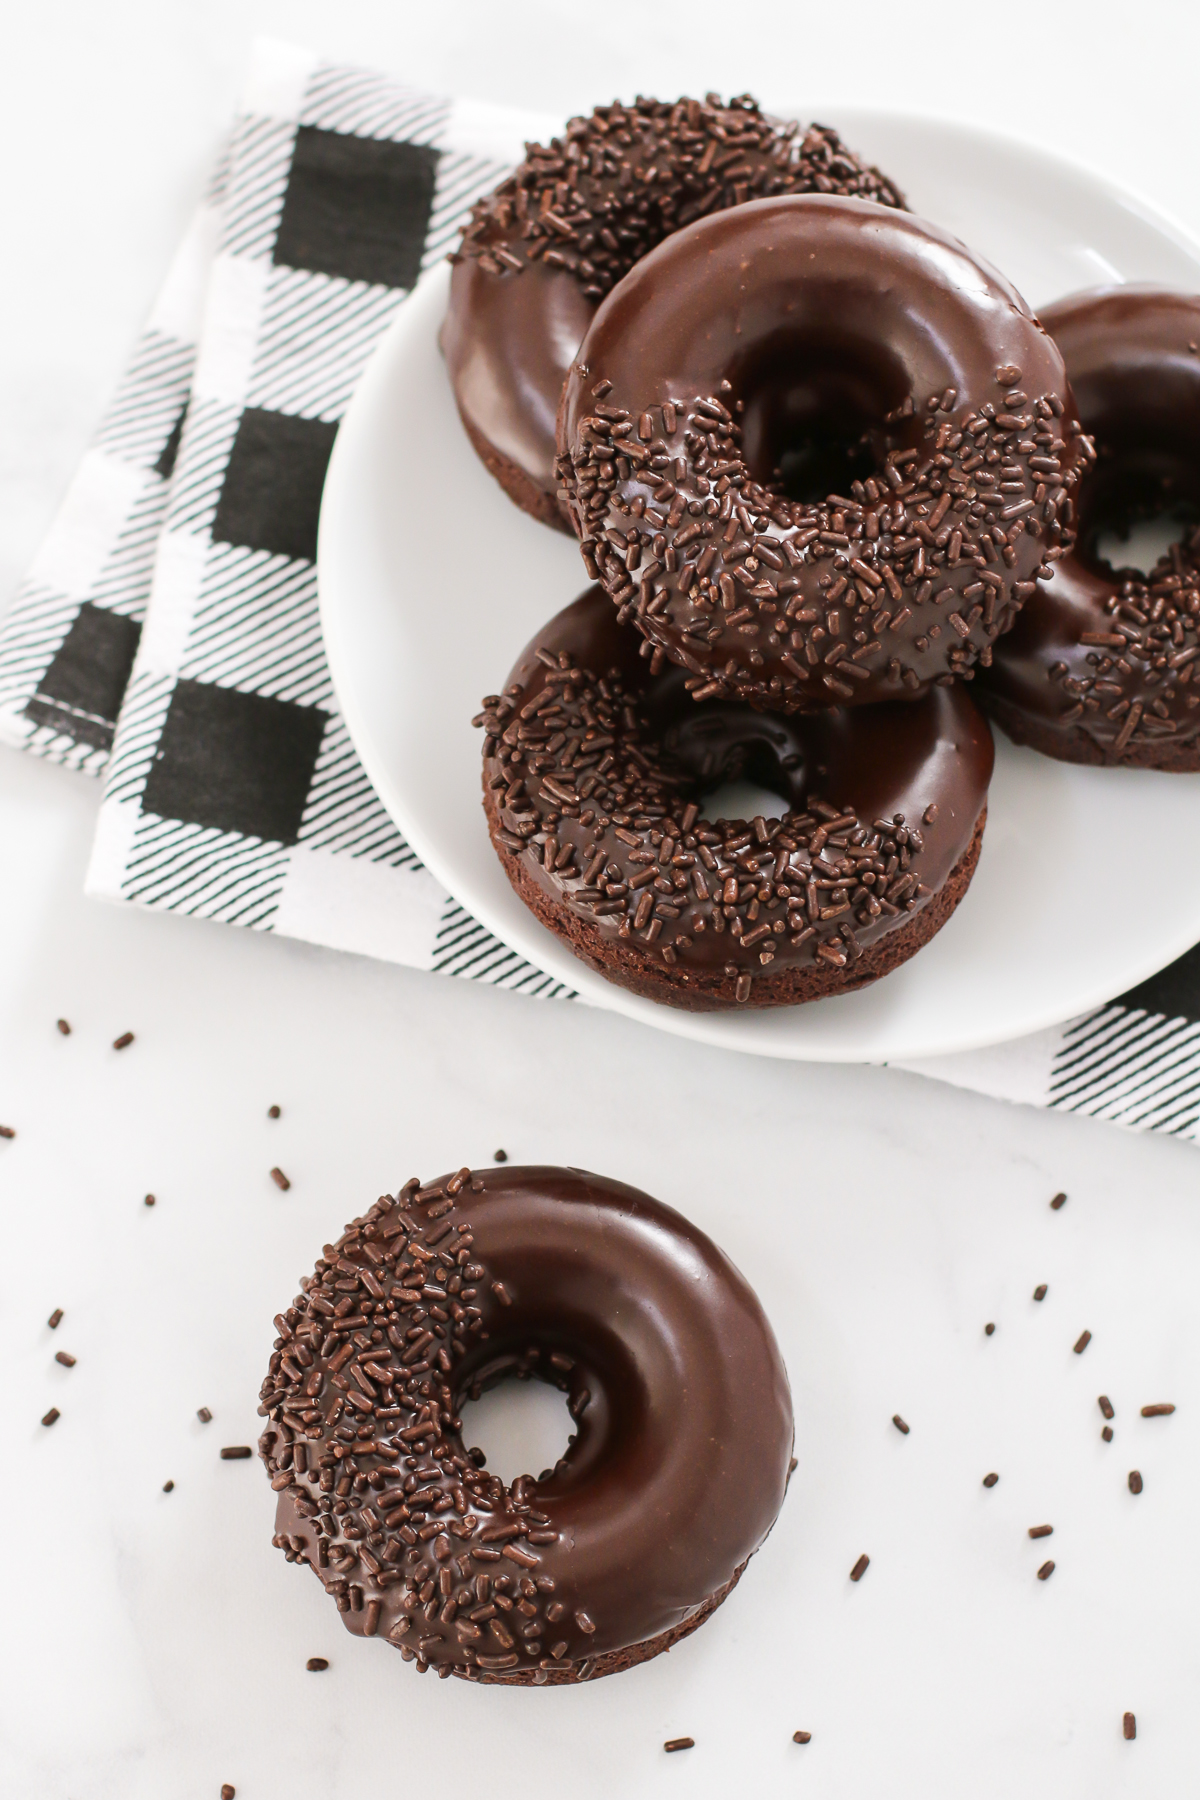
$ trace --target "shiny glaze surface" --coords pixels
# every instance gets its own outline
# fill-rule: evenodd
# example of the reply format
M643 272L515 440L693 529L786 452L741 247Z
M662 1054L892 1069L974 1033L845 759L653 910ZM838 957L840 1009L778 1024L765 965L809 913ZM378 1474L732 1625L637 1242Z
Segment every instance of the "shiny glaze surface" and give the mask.
M1084 738L1111 760L1133 752L1145 760L1160 748L1164 754L1200 734L1200 695L1194 673L1200 649L1200 553L1189 532L1148 575L1115 569L1098 554L1096 538L1107 527L1122 529L1139 516L1175 509L1194 520L1200 516L1200 298L1142 286L1099 289L1065 299L1042 314L1062 351L1085 429L1094 439L1098 457L1079 487L1079 543L1056 566L1053 580L1043 583L997 651L980 698L1002 701L1006 727L1020 733L1022 720L1069 758Z
M589 568L649 642L697 676L697 697L733 697L776 709L905 699L984 663L1064 536L1081 453L1061 355L1008 281L935 226L867 201L808 195L753 202L680 230L637 264L600 306L566 384L559 420L560 471ZM874 472L819 502L783 498L776 465L797 427L821 428L832 412Z
M645 1641L682 1623L730 1580L770 1531L786 1489L793 1432L790 1393L776 1341L752 1289L717 1246L679 1214L626 1184L567 1168L518 1167L462 1173L450 1207L451 1177L381 1203L326 1255L349 1293L371 1281L381 1297L372 1316L376 1328L400 1286L383 1254L389 1245L469 1243L475 1325L457 1343L434 1322L435 1339L454 1344L448 1371L416 1376L408 1403L371 1441L408 1452L418 1443L416 1492L445 1535L419 1534L419 1506L406 1513L411 1546L397 1539L407 1580L382 1583L360 1560L355 1576L363 1594L342 1613L349 1630L363 1632L376 1599L375 1630L429 1663L497 1675L581 1661ZM477 1470L463 1449L458 1413L467 1396L518 1370L564 1387L577 1425L570 1447L545 1479L519 1478L510 1488ZM294 1475L280 1493L277 1533L336 1588L336 1547L322 1568L304 1489L318 1485ZM310 1304L320 1348L308 1378L322 1423L309 1431L308 1469L335 1440L328 1417L340 1391L327 1377L336 1354ZM510 1600L527 1581L537 1589L533 1603L490 1611L502 1626L496 1639L475 1584L480 1573ZM408 1474L406 1462L363 1450L352 1464L390 1484ZM409 1424L440 1401L438 1431L423 1439ZM403 1601L445 1570L434 1607ZM267 1466L294 1462L277 1450L279 1427L267 1427ZM393 1354L384 1340L364 1384L378 1390L379 1361ZM537 1624L535 1653L522 1633L528 1615ZM305 1313L291 1320L292 1344L304 1335ZM447 1591L461 1596L442 1618ZM342 1536L361 1555L363 1539ZM503 1665L489 1671L489 1650Z
M694 705L680 670L670 666L652 676L636 635L623 628L601 588L594 587L548 623L518 660L505 687L511 711L502 719L496 706L485 718L484 781L500 799L499 853L518 856L544 892L611 938L621 937L679 975L733 964L752 975L824 959L839 966L907 920L941 886L968 846L986 798L995 753L987 723L962 687L938 688L919 701L778 717L720 701ZM523 714L552 742L564 720L537 712L539 699L563 690L564 664L582 693L590 677L613 675L630 704L613 731L588 727L602 744L590 755L585 736L564 777L561 747L541 764L538 742L526 738L521 764L514 763ZM719 782L749 775L782 794L792 810L779 821L714 821L704 817L700 801ZM878 837L874 822L898 819L914 838L885 881L873 872L869 886L836 879L849 836ZM660 815L646 814L633 798L619 806L586 774L609 758L612 779L627 766L648 772L639 797ZM674 847L651 892L653 910L645 914L648 869L661 859L664 836ZM886 902L888 888L911 870L911 891ZM734 872L739 896L726 907L719 899ZM600 857L604 887L584 877ZM825 883L821 906L811 905L813 879ZM831 840L821 820L848 819Z
M600 107L587 119L572 119L562 139L534 147L516 173L478 204L457 258L441 342L460 411L468 424L550 498L556 496L555 419L566 375L601 298L637 257L700 211L733 205L761 193L823 190L864 194L895 206L904 204L893 184L861 162L829 128L814 126L802 137L794 123L765 118L748 96L724 106L711 97L707 100Z

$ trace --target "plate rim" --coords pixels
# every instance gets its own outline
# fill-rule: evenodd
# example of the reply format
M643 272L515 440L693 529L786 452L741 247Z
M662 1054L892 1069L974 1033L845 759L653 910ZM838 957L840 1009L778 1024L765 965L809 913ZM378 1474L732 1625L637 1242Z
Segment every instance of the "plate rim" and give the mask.
M531 915L517 927L494 921L488 901L462 900L442 860L439 845L411 822L383 758L361 718L339 628L332 546L337 540L351 483L346 474L377 386L385 385L393 340L403 335L410 302L449 281L445 257L424 273L402 301L374 349L339 426L328 467L319 517L317 563L318 611L331 682L350 740L383 806L429 872L456 901L498 941L574 993L581 1002L710 1047L794 1062L876 1065L927 1061L1015 1044L1113 1003L1112 983L1099 983L1065 1013L1059 1001L1031 1015L1019 1032L967 1029L939 1036L936 1047L919 1043L873 1056L857 1048L778 1041L752 1030L759 1018L773 1017L772 1008L751 1013L695 1012L647 1000L606 981L562 946L558 937ZM1200 238L1163 207L1077 157L1018 134L954 118L912 110L848 105L800 107L771 107L776 116L816 119L831 111L847 122L851 136L856 123L951 134L971 140L995 154L1028 158L1059 171L1140 220L1195 262L1200 289ZM1125 992L1161 971L1199 940L1190 932L1185 941L1147 956L1120 986ZM735 1041L727 1028L736 1021L741 1028Z

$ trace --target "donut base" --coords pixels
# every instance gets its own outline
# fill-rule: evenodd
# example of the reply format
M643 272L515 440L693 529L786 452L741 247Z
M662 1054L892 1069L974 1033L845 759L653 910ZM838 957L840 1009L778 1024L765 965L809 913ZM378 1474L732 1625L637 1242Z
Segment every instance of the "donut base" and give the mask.
M515 891L534 915L590 967L610 981L646 998L687 1010L745 1010L749 1008L799 1004L864 987L893 971L931 940L951 916L967 890L978 860L987 813L986 802L978 817L970 842L940 889L918 913L865 950L846 970L812 964L754 975L750 997L741 1003L736 998L737 977L726 976L722 969L685 971L691 979L686 985L621 940L605 938L595 926L550 899L528 873L521 855L508 852L495 841L499 823L494 796L485 788L484 807L494 846Z
M474 450L489 472L508 496L521 510L541 523L571 536L575 535L573 526L555 496L547 493L518 464L498 450L459 408L459 416Z
M983 691L976 696L988 714L1013 742L1058 760L1078 765L1151 769L1166 772L1191 773L1200 771L1200 732L1183 742L1173 739L1130 745L1119 755L1114 755L1078 725L1065 732L1043 723L1002 697Z
M591 1683L603 1676L622 1672L647 1661L670 1649L700 1627L721 1604L737 1584L747 1565L743 1563L735 1571L730 1581L712 1595L694 1614L677 1626L643 1642L603 1654L591 1660L586 1679ZM569 1669L537 1671L528 1669L509 1674L474 1671L468 1677L455 1667L455 1674L478 1685L537 1686L578 1684L583 1679L577 1671L582 1664Z

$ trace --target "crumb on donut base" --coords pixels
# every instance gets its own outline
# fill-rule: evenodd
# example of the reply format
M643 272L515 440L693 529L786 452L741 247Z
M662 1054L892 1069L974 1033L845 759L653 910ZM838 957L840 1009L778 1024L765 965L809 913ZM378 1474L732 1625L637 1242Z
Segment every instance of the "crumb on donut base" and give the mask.
M563 503L538 485L521 466L496 448L470 420L460 406L458 410L460 419L471 445L488 471L507 495L521 510L541 523L574 538L574 529Z
M795 1005L864 987L897 969L936 935L964 897L977 863L987 816L986 801L980 813L970 842L938 892L908 920L868 947L845 970L808 965L755 976L748 1000L736 1000L737 977L725 975L723 968L707 970L686 969L686 984L620 940L604 937L598 928L564 905L555 905L531 877L521 856L510 853L496 838L500 825L493 792L484 786L484 808L493 845L517 895L540 922L565 942L574 954L606 979L640 996L691 1011L733 1010L780 1005Z
M1200 772L1200 731L1181 742L1168 736L1151 743L1142 738L1131 743L1118 755L1077 724L1064 730L1031 718L1025 710L993 692L983 690L977 696L985 711L1013 742L1060 761L1087 766L1120 767L1179 773Z

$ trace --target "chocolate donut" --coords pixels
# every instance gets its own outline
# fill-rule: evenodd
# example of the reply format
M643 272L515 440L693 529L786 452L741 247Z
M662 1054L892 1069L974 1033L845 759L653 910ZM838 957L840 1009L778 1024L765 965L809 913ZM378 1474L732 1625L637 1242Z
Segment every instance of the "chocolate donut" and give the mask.
M685 98L672 104L646 99L599 108L588 118L576 118L547 146L528 145L525 163L476 207L456 257L442 344L463 424L481 459L517 504L542 521L569 530L557 500L555 421L565 377L599 302L639 258L675 229L718 209L770 194L820 192L858 195L898 208L905 203L895 186L848 150L834 130L813 124L801 141L796 124L767 118L748 95L724 104L711 94L703 103Z
M737 699L779 711L911 697L974 672L1065 543L1081 450L1061 354L1005 279L944 232L911 216L861 200L808 196L755 201L682 228L637 263L600 305L566 383L559 420L560 474L588 567L655 654L688 669L695 698ZM789 459L798 485L816 490L788 498ZM845 484L828 492L830 470Z
M960 685L935 689L919 701L782 716L720 701L694 706L682 671L670 664L654 676L598 586L553 618L521 655L503 694L484 701L484 804L493 842L518 896L582 959L607 978L646 997L693 1010L797 1003L863 986L901 964L940 929L966 891L978 857L994 750L986 721ZM711 820L701 816L704 793L746 774L786 797L790 808L780 819Z
M677 1213L629 1186L569 1168L516 1167L458 1174L385 1196L325 1251L291 1307L282 1315L259 1410L270 1419L259 1444L278 1497L275 1544L293 1561L307 1561L334 1597L351 1634L385 1637L424 1672L522 1684L573 1683L645 1662L696 1628L726 1596L773 1525L787 1485L794 1424L786 1375L769 1323L747 1282L711 1240ZM462 1441L461 1405L510 1375L547 1381L565 1392L576 1429L555 1468L504 1485Z
M1143 286L1099 289L1065 299L1041 314L1063 355L1085 429L1094 438L1097 458L1080 483L1078 545L1057 563L1053 582L1042 584L996 652L980 700L1013 739L1062 760L1186 771L1200 770L1200 533L1190 528L1148 574L1113 567L1098 554L1097 539L1106 530L1125 530L1137 518L1175 509L1183 520L1200 516L1200 298Z

